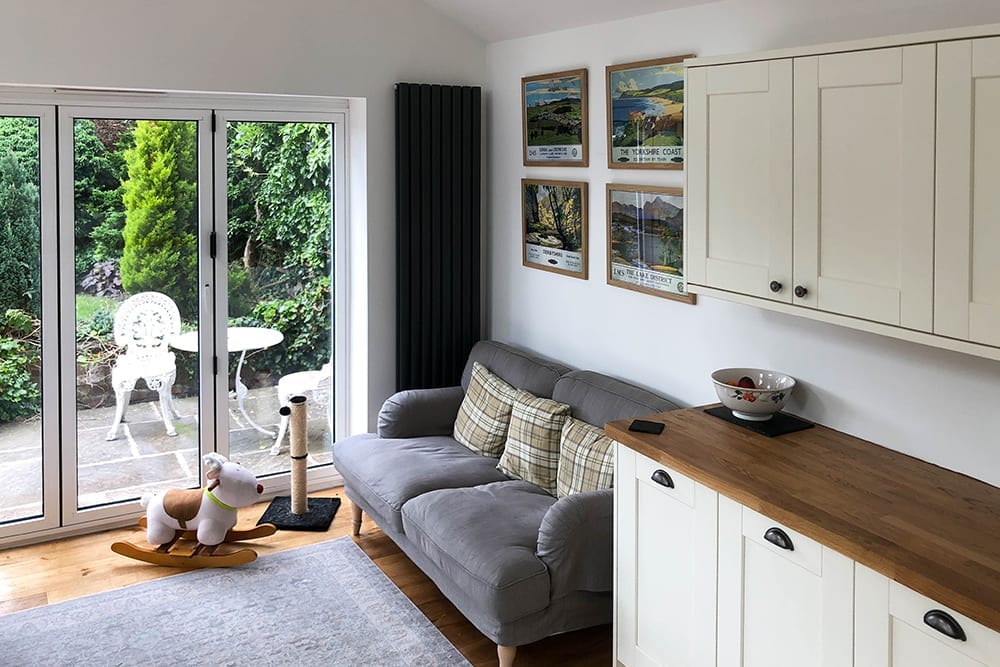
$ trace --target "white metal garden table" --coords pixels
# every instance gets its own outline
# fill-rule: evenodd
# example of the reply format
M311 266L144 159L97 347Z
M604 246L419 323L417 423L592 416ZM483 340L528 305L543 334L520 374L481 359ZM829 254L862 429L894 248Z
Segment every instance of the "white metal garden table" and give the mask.
M248 392L248 388L240 378L247 351L266 349L282 342L284 337L280 331L274 329L259 327L227 327L227 348L229 353L241 353L235 372L234 384L237 403L240 411L251 426L258 431L271 437L275 437L276 433L268 430L259 425L247 412L245 406L245 398ZM198 352L198 331L192 331L172 337L169 344L176 349L191 352Z

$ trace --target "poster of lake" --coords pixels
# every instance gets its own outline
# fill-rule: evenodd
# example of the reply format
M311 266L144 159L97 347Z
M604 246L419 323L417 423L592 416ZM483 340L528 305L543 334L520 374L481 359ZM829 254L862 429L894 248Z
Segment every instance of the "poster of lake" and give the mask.
M552 75L544 75L523 78L525 163L540 163L545 164L562 163L582 166L586 164L586 113L585 109L586 69Z
M677 188L647 188L639 189L609 188L608 195L609 217L609 282L657 294L687 295L683 272L683 244L684 210L683 196Z
M684 95L683 57L653 63L613 66L608 68L610 119L610 148L609 163L613 166L628 166L635 165L683 168L683 117Z

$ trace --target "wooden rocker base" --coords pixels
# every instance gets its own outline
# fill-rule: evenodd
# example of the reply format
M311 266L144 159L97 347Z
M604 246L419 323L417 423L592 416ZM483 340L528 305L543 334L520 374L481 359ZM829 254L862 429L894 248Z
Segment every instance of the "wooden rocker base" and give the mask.
M181 540L197 541L196 530L178 531L172 541L155 548L141 547L126 541L115 542L111 546L112 551L124 556L156 565L185 568L229 567L243 565L256 560L258 554L251 549L242 549L232 552L217 554L215 552L219 545L211 546L196 544L192 547L180 547L176 544ZM277 529L273 524L261 524L250 529L244 530L233 529L227 532L223 543L235 542L266 537L274 534ZM141 517L138 522L140 527L146 528L146 517Z

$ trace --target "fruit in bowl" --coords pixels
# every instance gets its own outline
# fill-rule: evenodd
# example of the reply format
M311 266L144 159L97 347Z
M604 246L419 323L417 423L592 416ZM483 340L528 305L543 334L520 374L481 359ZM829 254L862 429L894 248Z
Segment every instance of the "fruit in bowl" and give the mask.
M796 384L795 378L781 372L750 368L727 368L714 371L711 376L718 396L723 405L731 410L735 417L751 421L766 421L783 408Z

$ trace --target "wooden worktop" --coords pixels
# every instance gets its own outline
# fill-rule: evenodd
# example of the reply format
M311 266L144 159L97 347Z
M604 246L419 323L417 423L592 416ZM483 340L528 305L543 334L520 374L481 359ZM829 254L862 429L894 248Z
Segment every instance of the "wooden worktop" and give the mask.
M903 584L1000 632L1000 488L819 425L791 434L770 438L704 413L704 406L643 417L667 425L660 436L627 431L630 420L611 421L605 429L608 436L752 509L770 517Z

